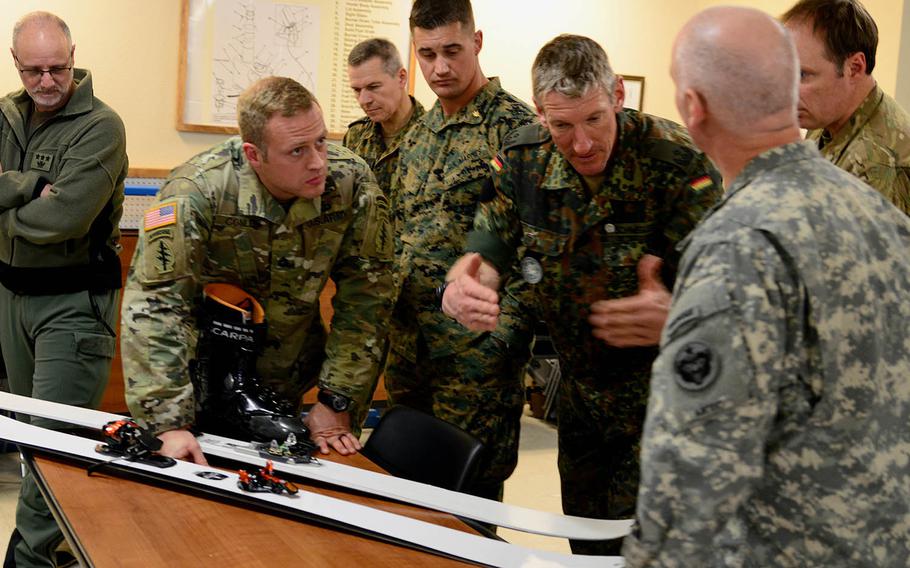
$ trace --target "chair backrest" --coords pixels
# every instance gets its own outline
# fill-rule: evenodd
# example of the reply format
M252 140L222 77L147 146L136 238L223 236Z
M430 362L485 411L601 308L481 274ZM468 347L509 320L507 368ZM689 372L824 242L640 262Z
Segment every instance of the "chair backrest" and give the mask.
M386 411L364 445L362 454L392 475L460 492L470 484L474 476L478 460L483 450L483 444L473 436L457 427L433 416L405 406L396 405Z

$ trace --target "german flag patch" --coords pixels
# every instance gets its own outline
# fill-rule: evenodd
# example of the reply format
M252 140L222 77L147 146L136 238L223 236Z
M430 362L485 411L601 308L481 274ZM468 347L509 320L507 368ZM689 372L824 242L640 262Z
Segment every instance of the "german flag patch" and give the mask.
M498 153L490 162L491 166L496 173L500 173L503 167L503 161Z
M143 226L145 231L149 231L158 228L174 224L176 223L176 218L177 202L168 202L148 210L145 213Z
M709 187L713 185L713 182L709 175L705 175L703 176L691 181L689 185L696 192L704 189Z

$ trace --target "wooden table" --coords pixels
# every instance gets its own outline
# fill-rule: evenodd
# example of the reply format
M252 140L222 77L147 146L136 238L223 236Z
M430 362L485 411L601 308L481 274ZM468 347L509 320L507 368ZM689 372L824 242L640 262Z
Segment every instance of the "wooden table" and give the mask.
M464 566L461 562L337 529L247 508L212 498L125 478L115 473L97 473L87 477L85 467L58 456L36 452L27 457L70 544L85 567L225 567L234 566L279 568L287 566L398 568L417 566ZM313 491L469 532L473 530L451 515L304 483L298 483L302 490ZM345 457L332 453L333 460L376 471L380 469L361 455Z

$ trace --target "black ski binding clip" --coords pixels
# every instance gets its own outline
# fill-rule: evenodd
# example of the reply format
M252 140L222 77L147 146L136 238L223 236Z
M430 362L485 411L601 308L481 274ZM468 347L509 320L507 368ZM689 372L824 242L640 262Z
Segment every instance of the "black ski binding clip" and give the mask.
M105 443L97 445L95 450L99 453L162 468L171 467L177 463L174 459L154 453L162 448L162 441L152 435L129 418L107 422L101 431Z

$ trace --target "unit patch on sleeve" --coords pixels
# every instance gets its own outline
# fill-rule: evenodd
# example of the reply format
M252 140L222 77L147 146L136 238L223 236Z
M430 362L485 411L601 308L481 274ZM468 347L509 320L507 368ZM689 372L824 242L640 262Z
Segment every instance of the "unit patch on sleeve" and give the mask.
M367 217L367 222L360 253L363 257L378 257L384 259L390 259L394 250L394 237L391 219L391 208L389 198L382 194L370 196Z

